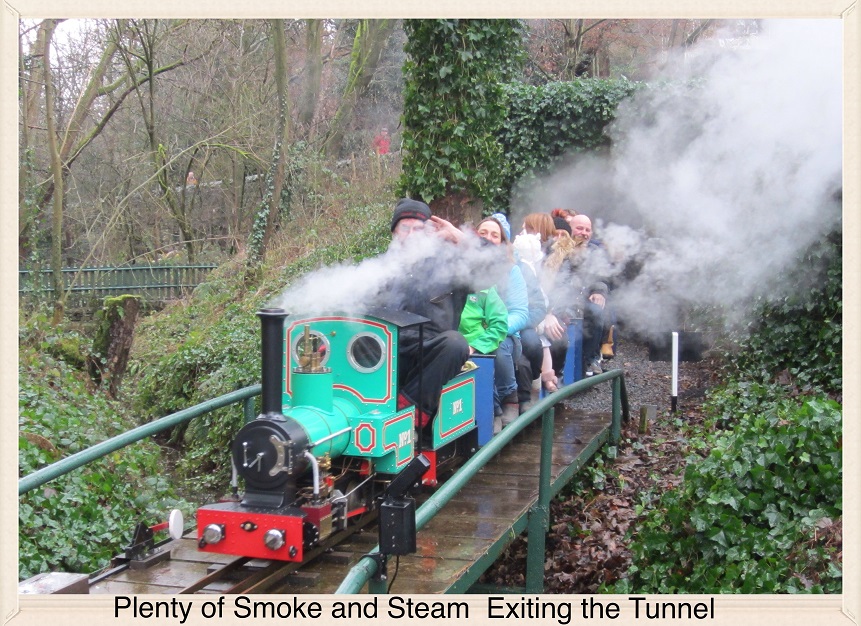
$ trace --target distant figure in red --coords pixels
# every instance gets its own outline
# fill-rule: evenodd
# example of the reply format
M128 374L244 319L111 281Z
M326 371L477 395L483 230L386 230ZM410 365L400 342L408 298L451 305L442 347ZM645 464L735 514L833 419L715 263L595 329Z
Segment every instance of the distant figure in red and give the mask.
M391 139L388 133L388 128L381 128L380 132L373 140L372 146L375 152L380 155L388 154L390 149Z
M196 185L199 183L198 182L193 171L189 171L187 176L186 185L191 186Z

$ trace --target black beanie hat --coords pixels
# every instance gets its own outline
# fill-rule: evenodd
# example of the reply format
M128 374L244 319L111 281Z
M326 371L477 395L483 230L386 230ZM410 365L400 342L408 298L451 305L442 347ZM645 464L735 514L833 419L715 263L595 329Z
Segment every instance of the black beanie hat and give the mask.
M410 218L426 221L431 218L431 211L428 205L420 201L414 200L408 198L404 198L398 201L393 214L391 225L391 231L394 231L397 224L401 219Z
M555 228L558 230L562 230L566 231L570 236L572 233L570 226L564 218L560 217L554 217L553 219Z

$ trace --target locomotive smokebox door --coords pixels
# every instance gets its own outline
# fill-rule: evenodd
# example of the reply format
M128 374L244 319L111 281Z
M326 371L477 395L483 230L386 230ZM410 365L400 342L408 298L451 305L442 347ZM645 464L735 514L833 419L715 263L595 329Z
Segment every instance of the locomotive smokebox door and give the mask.
M379 538L379 550L382 554L393 555L404 555L416 552L416 507L414 499L388 499L380 505Z

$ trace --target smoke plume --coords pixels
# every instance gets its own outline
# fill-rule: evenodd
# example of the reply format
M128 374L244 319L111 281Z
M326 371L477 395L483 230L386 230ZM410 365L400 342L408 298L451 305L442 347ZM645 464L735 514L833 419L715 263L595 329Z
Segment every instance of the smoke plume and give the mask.
M764 22L759 33L740 41L717 36L686 52L681 71L645 87L621 107L609 131L613 146L609 157L581 157L520 192L517 214L567 206L592 217L594 235L606 244L617 261L616 270L638 268L637 277L617 277L613 300L621 318L641 331L675 330L690 307L719 305L740 319L753 299L779 297L795 286L780 282L801 250L839 225L842 164L842 111L841 22L836 20L779 20Z
M684 60L669 65L684 69L647 85L621 107L610 129L612 148L608 157L581 156L514 195L512 230L519 233L524 214L568 206L593 218L594 235L606 245L614 262L613 268L595 268L613 283L612 303L629 328L643 333L680 329L690 308L721 306L738 323L756 299L780 297L799 284L785 285L786 270L801 251L839 225L842 139L841 21L835 20L779 20L764 22L760 32L741 41L718 36L686 51ZM355 265L341 265L314 272L280 297L277 303L295 314L359 313L386 301L392 281L411 273L418 282L446 276L467 282L485 273L475 269L480 260L468 258L478 246L458 246L457 256L436 237L410 238L409 245ZM438 259L429 273L425 262L428 257Z

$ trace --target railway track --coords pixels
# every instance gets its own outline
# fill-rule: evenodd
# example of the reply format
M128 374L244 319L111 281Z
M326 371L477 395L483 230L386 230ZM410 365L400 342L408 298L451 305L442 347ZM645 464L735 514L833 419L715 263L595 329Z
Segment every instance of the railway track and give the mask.
M329 587L336 586L353 564L377 545L376 521L378 512L372 511L358 519L345 530L334 533L313 548L305 551L308 556L302 563L275 561L201 553L196 548L197 540L194 533L187 534L183 538L165 542L161 549L171 555L147 568L136 567L130 561L106 571L90 579L89 593L94 594L115 594L119 595L151 593L192 594L253 594L286 592L330 592Z
M346 529L331 535L312 549L306 551L308 558L301 563L273 561L239 581L227 590L226 594L251 594L268 592L281 583L288 577L327 554L336 546L374 522L377 517L377 510L365 515ZM201 592L214 583L235 578L236 573L253 560L246 557L241 557L228 563L178 592L184 594Z
M400 557L395 574L391 571L394 593L463 593L494 560L513 537L525 530L530 509L538 495L539 462L541 458L541 429L530 426L478 473L418 532L417 553ZM246 559L198 550L195 531L162 546L163 560L144 569L137 565L111 570L90 581L89 594L135 595L152 594L334 594L354 565L378 544L374 513L368 513L347 530L330 537L310 552L310 557L302 564ZM608 439L611 415L558 408L555 418L550 473L553 481L562 484ZM430 494L416 493L417 504L421 504Z

